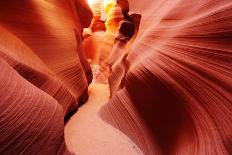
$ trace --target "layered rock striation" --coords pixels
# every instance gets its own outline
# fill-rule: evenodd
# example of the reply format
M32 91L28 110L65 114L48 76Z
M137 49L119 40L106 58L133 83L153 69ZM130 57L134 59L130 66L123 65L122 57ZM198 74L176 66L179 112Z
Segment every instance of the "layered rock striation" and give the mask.
M131 13L140 13L142 16L137 37L131 45L125 46L122 42L114 45L112 52L116 53L108 57L111 68L111 72L109 78L109 82L112 98L100 112L101 117L106 121L119 129L131 138L143 150L144 154L152 155L155 154L202 154L206 155L215 154L224 154L228 155L232 153L232 141L231 137L232 131L232 69L232 30L232 15L232 5L231 1L210 0L206 1L175 0L171 1L161 0L154 0L136 1L130 0L130 9Z
M70 154L66 148L64 140L64 117L68 116L87 100L88 96L88 85L92 79L91 69L83 52L81 35L82 29L90 24L92 16L90 9L85 1L66 0L58 1L50 0L34 1L24 0L20 1L11 0L0 2L0 66L1 70L0 75L0 117L0 147L0 154Z

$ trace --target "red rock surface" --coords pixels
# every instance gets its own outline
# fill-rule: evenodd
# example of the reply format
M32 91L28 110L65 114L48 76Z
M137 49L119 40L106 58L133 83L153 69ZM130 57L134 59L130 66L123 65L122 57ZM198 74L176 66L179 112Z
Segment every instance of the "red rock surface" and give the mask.
M1 85L0 94L1 103L0 106L1 111L0 116L0 153L3 154L61 154L70 154L67 150L64 143L64 131L63 114L61 106L57 102L56 100L46 93L36 87L25 79L13 68L5 61L0 57L0 66L1 70L0 75L0 87Z
M130 14L134 13L141 14L141 22L139 16L133 16L136 21L136 35L128 43L123 36L118 36L118 29L123 18L121 11L128 12L128 3L120 0L121 10L118 6L111 10L106 23L107 33L96 32L86 40L83 48L81 35L83 27L88 27L91 21L92 15L85 0L43 0L35 1L23 0L19 1L13 0L2 1L0 3L0 138L0 154L70 154L66 147L64 140L64 117L76 110L78 106L86 101L88 96L87 90L92 78L91 68L82 50L90 49L88 57L97 58L93 63L99 63L106 68L99 68L104 74L103 78L104 83L109 74L109 82L111 98L106 105L102 103L108 101L108 90L106 85L92 87L90 92L94 91L89 101L68 123L66 137L71 151L82 153L109 154L111 150L116 150L113 154L133 153L151 155L193 154L206 155L227 155L232 154L232 32L232 0L142 0L129 0ZM82 139L84 141L78 141L78 136ZM122 143L129 146L116 145ZM72 140L72 130L75 134ZM108 138L112 136L113 142ZM96 146L93 142L99 142ZM95 47L97 52L93 53ZM103 95L98 97L97 93ZM96 135L94 132L96 124ZM103 88L102 93L98 92ZM79 127L75 128L76 123Z
M52 0L48 1L38 1L32 2L24 0L25 1L4 1L0 2L0 8L1 12L0 16L1 32L0 53L2 57L26 79L55 98L62 105L65 114L75 109L76 109L78 102L84 102L87 98L87 85L91 80L91 69L83 54L81 35L82 26L74 15L79 15L78 12L71 11L71 1L61 1L57 2ZM85 15L91 17L91 13L88 9L84 11L79 18L86 20ZM88 26L87 22L84 23L83 26ZM80 2L76 3L80 6ZM91 18L89 18L89 24Z
M46 0L36 1L24 0L20 1L11 0L0 2L0 88L0 138L0 154L69 154L65 147L64 136L64 117L77 109L79 105L84 103L88 97L87 90L92 78L91 69L83 53L81 35L83 27L87 27L91 23L92 14L88 6L85 1L65 0L58 1L52 0Z
M130 0L130 8L131 12L141 13L142 17L137 38L130 47L125 47L121 44L116 44L112 50L118 55L113 54L110 58L112 72L109 81L111 89L112 98L106 106L100 110L100 114L104 120L118 128L132 139L141 148L144 153L149 155L156 154L199 154L203 155L218 154L232 154L232 141L231 137L232 131L232 59L232 2L229 0L198 0L194 1L190 0L174 0L170 1L162 0L148 0L140 1Z

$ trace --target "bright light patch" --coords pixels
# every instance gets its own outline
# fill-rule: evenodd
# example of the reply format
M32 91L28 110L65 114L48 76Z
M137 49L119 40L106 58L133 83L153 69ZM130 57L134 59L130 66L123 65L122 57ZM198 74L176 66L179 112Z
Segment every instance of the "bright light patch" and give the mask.
M92 7L93 3L95 0L87 0L90 7Z

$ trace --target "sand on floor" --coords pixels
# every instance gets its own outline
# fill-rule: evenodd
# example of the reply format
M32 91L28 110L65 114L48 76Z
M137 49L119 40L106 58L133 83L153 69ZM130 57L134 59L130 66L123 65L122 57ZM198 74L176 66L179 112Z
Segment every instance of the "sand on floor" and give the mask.
M78 155L139 155L143 154L139 148L124 134L117 129L112 126L104 121L98 116L98 112L103 105L106 104L109 99L109 90L108 85L102 84L92 83L89 88L89 100L82 106L79 109L69 120L65 127L65 140L69 149L73 152Z

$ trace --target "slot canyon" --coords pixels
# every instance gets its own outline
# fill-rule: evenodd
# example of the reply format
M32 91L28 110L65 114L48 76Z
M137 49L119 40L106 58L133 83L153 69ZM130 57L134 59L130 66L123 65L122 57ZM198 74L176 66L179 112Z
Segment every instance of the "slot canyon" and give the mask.
M0 0L0 155L126 155L232 155L232 0L227 0Z

